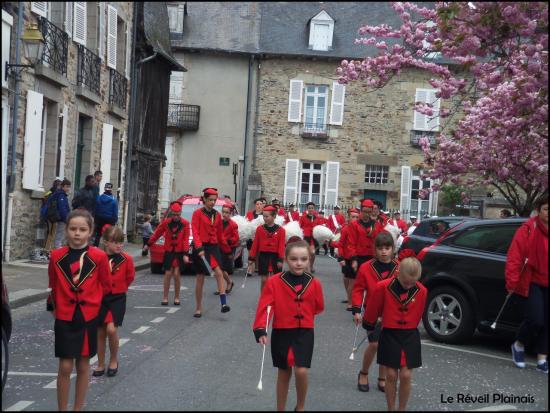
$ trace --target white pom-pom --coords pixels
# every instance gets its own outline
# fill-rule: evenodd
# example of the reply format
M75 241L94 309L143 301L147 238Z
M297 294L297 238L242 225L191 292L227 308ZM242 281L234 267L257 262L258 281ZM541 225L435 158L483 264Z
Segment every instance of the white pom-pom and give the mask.
M231 217L231 219L238 225L238 229L239 237L240 241L247 240L249 237L250 232L249 227L249 222L245 217L238 215Z
M340 232L335 235L334 236L332 240L334 242L338 242L340 240L341 234Z
M390 233L394 241L394 244L396 244L401 231L400 230L399 228L388 223L384 228L384 230Z
M275 224L280 225L278 226L283 226L285 220L283 216L277 215L275 219Z
M304 237L302 228L300 226L298 221L292 221L283 226L285 230L286 240L284 241L288 242L288 240L292 237L299 237L301 240Z
M322 225L318 225L313 228L313 238L321 245L328 241L332 239L334 235L332 231L327 227Z
M404 239L405 238L401 235L400 235L397 240L396 245L395 251L399 251L400 248Z

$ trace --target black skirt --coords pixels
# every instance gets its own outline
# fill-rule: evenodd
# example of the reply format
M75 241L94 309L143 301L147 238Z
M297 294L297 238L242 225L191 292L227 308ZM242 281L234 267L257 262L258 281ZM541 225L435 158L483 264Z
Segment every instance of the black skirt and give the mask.
M356 271L354 271L352 266L351 265L351 261L346 259L345 261L345 265L343 266L342 267L342 272L345 277L346 278L351 279L355 279L356 277Z
M72 321L67 321L56 319L54 325L55 347L55 357L60 358L69 358L92 357L96 355L97 351L97 317L87 322L85 320L79 305L77 304Z
M278 254L273 252L260 252L257 259L258 261L258 273L261 275L269 275L269 269L271 263L271 272L274 274L280 271L277 266L278 258Z
M203 249L205 253L204 257L213 269L214 269L222 264L222 255L218 244L203 244ZM193 254L193 263L198 274L205 274L210 275L208 270L205 265L202 259L198 254L196 249L194 247Z
M291 329L273 329L271 337L271 347L272 359L274 367L285 369L289 367L287 362L290 348L291 348L294 356L294 362L296 367L303 367L310 368L314 345L314 329L310 328L293 328Z
M106 316L110 310L112 316L113 322L116 327L121 326L123 321L126 309L126 293L120 293L118 294L111 294L104 296L101 305L98 317L99 326L100 325L105 322Z
M374 343L380 342L379 341L382 328L381 323L382 322L377 322L375 326L375 328L372 332L368 334L368 341Z
M421 355L421 348L420 335L418 329L399 329L383 328L380 334L378 350L377 351L377 363L391 368L398 369L404 366L410 369L422 366Z
M185 265L183 260L184 254L183 252L169 252L165 251L164 256L163 267L163 271L168 271L172 268L179 268L181 273Z
M318 241L313 238L313 236L304 236L304 241L306 241L310 246L314 246L316 249L319 248L319 244Z
M231 253L229 254L222 254L222 264L221 266L223 271L227 272L227 274L232 275L234 272L234 261L233 259L235 248L233 248Z

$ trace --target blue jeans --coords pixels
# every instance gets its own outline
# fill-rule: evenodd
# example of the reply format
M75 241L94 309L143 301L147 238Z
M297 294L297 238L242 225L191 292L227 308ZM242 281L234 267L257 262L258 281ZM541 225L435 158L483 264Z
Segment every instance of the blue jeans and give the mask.
M531 283L529 289L529 294L525 304L525 309L524 320L519 329L517 336L518 341L525 344L533 337L535 341L535 350L537 354L548 354L548 303L547 288L533 283Z

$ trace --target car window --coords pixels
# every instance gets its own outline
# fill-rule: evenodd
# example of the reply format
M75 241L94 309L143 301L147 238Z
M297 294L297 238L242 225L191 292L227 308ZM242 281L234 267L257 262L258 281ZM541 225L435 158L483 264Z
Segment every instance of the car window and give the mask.
M446 220L442 219L440 220L432 220L421 222L418 227L414 230L413 234L415 235L434 238L438 238L440 236L449 229L452 228L463 221L461 220Z
M519 226L515 225L505 225L501 226L491 226L473 227L456 236L453 243L456 246L474 249L488 252L492 252L502 254L506 254L510 245L514 235Z

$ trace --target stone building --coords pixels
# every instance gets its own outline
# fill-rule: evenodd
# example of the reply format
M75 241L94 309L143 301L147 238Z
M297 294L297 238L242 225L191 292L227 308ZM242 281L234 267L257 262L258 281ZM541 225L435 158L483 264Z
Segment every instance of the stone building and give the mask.
M5 261L28 257L31 250L42 243L46 235L43 227L39 226L39 210L42 198L56 177L68 178L72 183L70 199L78 188L83 186L85 176L99 169L103 172L101 194L105 182L112 182L120 204L124 205L125 156L127 141L130 67L134 8L132 2L3 2L2 7L2 165L3 187L2 202L2 250ZM27 64L20 39L25 24L36 24L44 37L44 51L38 63L32 68L10 68L4 77L5 64ZM123 222L123 208L119 207L119 223Z

